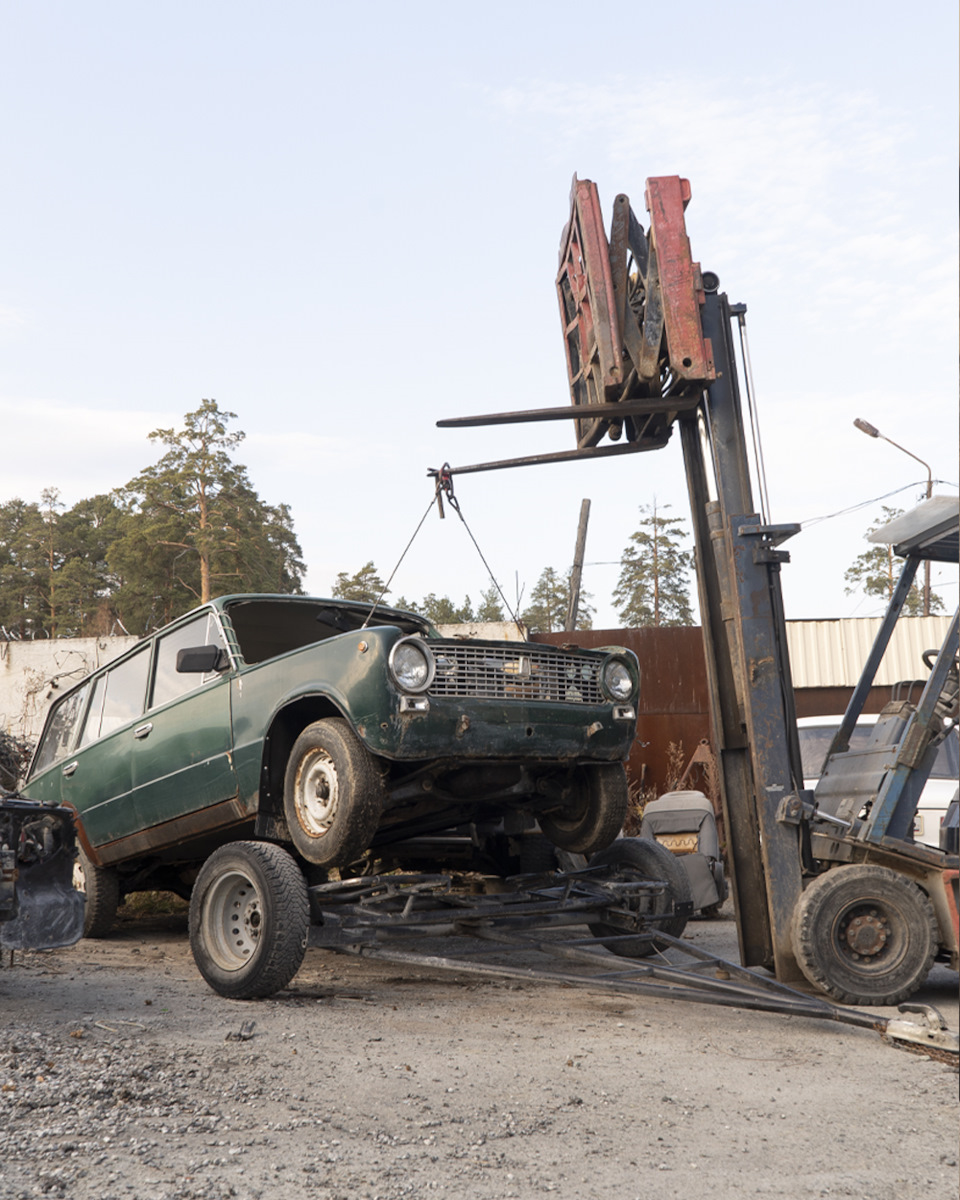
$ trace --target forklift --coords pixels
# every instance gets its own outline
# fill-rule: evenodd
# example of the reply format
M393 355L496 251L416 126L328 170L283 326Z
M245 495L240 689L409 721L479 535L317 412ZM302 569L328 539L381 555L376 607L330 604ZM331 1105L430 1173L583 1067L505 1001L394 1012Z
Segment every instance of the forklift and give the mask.
M917 702L897 700L882 711L867 749L850 749L850 738L921 561L958 561L958 501L938 496L879 532L905 561L881 629L814 789L804 788L780 578L790 554L781 547L801 526L769 523L765 502L755 504L748 445L760 445L751 404L745 421L735 353L735 327L744 338L746 305L730 303L716 276L693 261L683 215L691 196L690 182L677 176L649 178L645 187L646 231L624 193L616 196L608 238L595 183L574 177L556 281L572 403L552 408L440 420L441 428L572 419L577 443L572 450L444 469L456 474L660 450L678 430L683 454L695 539L697 577L729 878L743 966L767 968L781 984L804 980L842 1003L893 1006L918 990L935 960L958 968L958 856L912 840L913 817L938 747L958 720L958 618L955 612L942 646L927 656L930 675Z

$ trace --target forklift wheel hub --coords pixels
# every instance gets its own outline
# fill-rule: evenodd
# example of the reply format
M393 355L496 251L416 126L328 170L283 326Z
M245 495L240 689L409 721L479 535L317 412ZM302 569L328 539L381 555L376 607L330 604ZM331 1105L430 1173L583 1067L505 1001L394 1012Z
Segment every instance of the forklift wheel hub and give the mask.
M889 928L886 922L874 912L856 916L848 922L842 930L842 936L855 958L866 958L875 956L883 950L889 936Z

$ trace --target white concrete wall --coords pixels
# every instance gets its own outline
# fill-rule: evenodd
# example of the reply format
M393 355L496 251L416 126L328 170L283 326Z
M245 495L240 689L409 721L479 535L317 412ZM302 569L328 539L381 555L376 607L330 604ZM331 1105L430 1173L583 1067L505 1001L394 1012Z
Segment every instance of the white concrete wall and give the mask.
M469 640L520 641L525 640L523 634L514 621L505 622L473 622L462 624L445 624L436 626L443 637Z
M24 641L0 641L0 729L32 742L39 736L48 707L57 695L94 669L116 657L139 639L133 637L103 637L99 638L51 639Z

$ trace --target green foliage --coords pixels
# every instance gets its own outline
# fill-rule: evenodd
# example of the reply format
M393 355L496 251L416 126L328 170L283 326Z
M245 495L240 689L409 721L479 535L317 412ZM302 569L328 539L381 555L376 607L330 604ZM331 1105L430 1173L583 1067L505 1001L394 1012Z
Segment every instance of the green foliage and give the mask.
M337 576L330 595L335 598L373 604L384 595L384 584L373 562L369 561L358 571L353 576L341 571Z
M464 597L464 602L461 606L457 607L448 596L439 597L430 592L414 610L425 616L435 625L468 623L474 619L471 603L468 596Z
M15 791L27 768L33 753L34 746L22 738L0 729L0 790Z
M0 506L0 623L11 637L96 635L113 632L117 626L129 633L146 633L217 592L238 591L300 592L303 563L287 505L271 506L258 499L243 468L230 457L244 435L226 428L235 414L221 411L214 400L204 400L199 409L186 415L183 430L158 429L149 436L168 447L162 458L113 494L94 496L65 511L56 488L45 489L39 506L14 499Z
M541 574L530 595L530 603L522 614L522 620L531 633L545 633L564 629L570 601L570 571L565 576L548 566ZM589 602L593 596L581 587L576 628L581 629L592 629L592 619L595 609Z
M862 591L866 596L881 597L885 603L889 602L902 569L902 561L894 555L892 546L876 544L858 556L844 574L846 596ZM922 566L907 596L903 611L906 615L917 616L923 614L923 592L921 580L923 571ZM904 513L902 509L882 505L882 516L872 524L867 532L872 533ZM930 613L944 612L944 602L940 596L931 591L930 598Z
M491 583L489 587L481 593L481 603L476 610L476 620L480 622L502 622L506 619L498 590L495 584Z
M626 627L692 625L694 621L689 598L688 574L694 564L691 553L683 548L682 541L687 535L681 519L663 516L665 509L658 509L655 501L652 506L640 506L641 519L621 557L621 572L613 595L621 619Z

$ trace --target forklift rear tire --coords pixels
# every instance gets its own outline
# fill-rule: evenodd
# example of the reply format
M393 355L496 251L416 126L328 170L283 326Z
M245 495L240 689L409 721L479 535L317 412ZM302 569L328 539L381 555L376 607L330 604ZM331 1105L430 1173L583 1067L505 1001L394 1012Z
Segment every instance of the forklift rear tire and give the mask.
M543 832L556 847L572 853L592 854L610 845L619 835L627 814L629 798L625 768L622 763L581 765L576 771L573 797L565 807L550 813L538 814L538 821Z
M888 868L866 864L837 866L813 880L801 897L794 914L793 945L799 965L811 984L842 1003L887 1006L903 1002L922 985L933 963L939 940L936 916L928 896L913 881Z
M664 881L668 886L656 899L653 916L670 911L676 904L691 904L692 896L689 879L681 863L668 849L653 839L643 838L620 838L591 858L589 866L623 867L647 879ZM661 949L669 948L670 944L651 935L608 944L607 949L620 956L633 958L646 957ZM658 928L674 937L681 937L687 922L687 916L679 916L657 924ZM588 926L595 936L608 937L622 934L623 930L606 924L595 923Z

